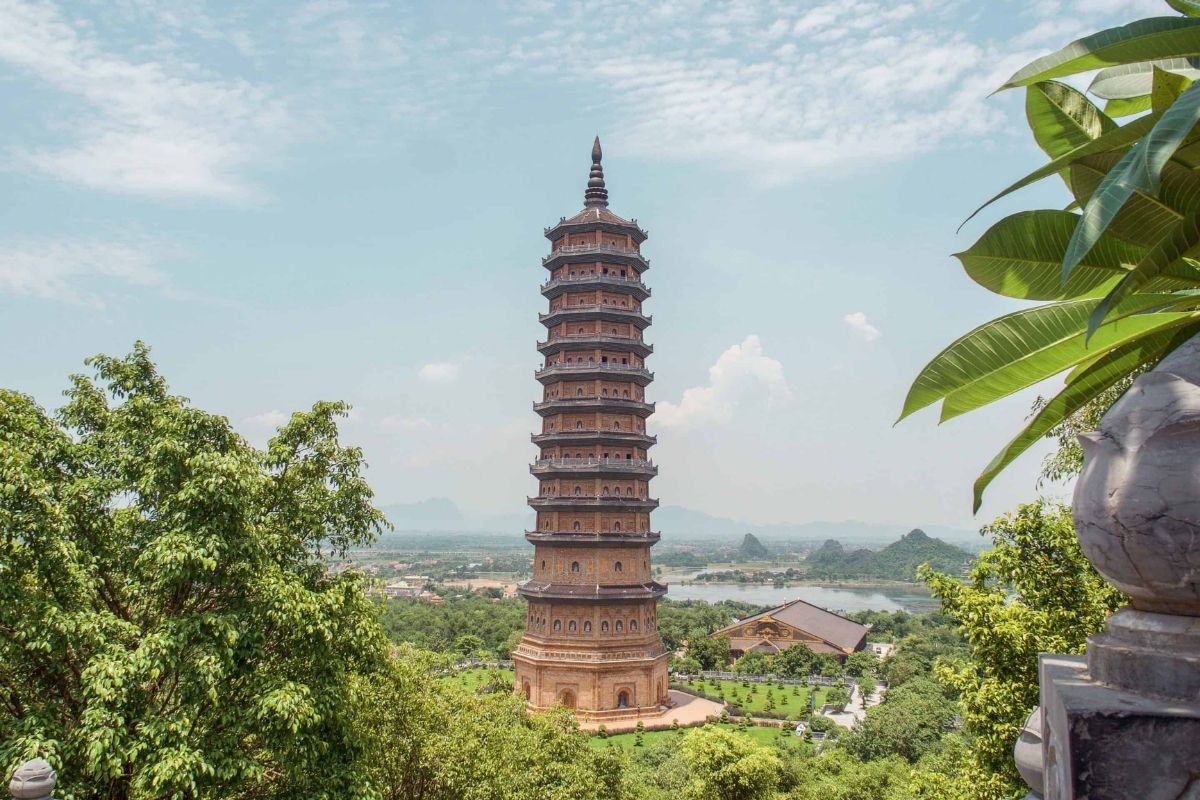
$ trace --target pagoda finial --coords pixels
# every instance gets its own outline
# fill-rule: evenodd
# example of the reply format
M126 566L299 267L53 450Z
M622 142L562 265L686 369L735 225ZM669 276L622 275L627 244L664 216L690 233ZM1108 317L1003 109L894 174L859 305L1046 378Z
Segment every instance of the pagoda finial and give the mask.
M597 134L592 149L592 164L585 194L585 207L608 207L608 195L601 166L602 152L600 141Z

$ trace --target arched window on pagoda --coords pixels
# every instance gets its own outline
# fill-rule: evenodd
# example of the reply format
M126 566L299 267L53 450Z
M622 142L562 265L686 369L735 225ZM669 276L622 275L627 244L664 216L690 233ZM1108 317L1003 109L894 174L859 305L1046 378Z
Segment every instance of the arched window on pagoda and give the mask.
M614 625L614 629L616 633L623 633L623 624L621 620L617 620Z
M553 623L553 632L561 632L562 627L561 620L556 619Z
M622 562L618 561L614 563L614 571L618 573L623 572L623 567Z
M585 621L583 627L583 633L592 633L592 623L589 621Z
M575 561L576 562L572 562L570 569L571 573L580 573L580 566L579 562Z
M613 525L613 529L615 532L619 532L621 530L621 526L619 522L614 522Z
M581 529L580 522L577 520L573 522L573 531L580 531Z
M609 623L606 621L602 621L601 626L601 633L609 633Z
M568 632L574 633L577 632L577 624L575 620L571 620L568 625Z
M631 633L637 632L638 626L636 619L631 619L629 622L629 629Z

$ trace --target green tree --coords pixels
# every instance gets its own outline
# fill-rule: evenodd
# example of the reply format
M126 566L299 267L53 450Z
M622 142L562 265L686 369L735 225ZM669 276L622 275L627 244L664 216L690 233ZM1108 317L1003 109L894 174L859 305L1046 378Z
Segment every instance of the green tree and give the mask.
M252 448L222 417L201 411L170 392L140 342L127 358L89 358L97 377L72 376L67 403L53 419L25 395L0 390L0 764L9 769L33 755L45 756L58 771L62 798L228 798L243 792L259 797L360 797L369 791L355 763L363 735L352 723L358 674L373 670L384 659L384 638L355 574L327 575L324 557L370 541L384 523L361 476L362 453L338 442L336 419L347 411L341 403L317 403L310 412L294 414L262 451Z
M856 677L867 674L874 674L879 666L879 659L870 649L851 653L844 662L845 674L851 676Z
M1012 760L1012 748L1024 719L1038 702L1037 653L1082 653L1087 636L1100 630L1108 615L1127 599L1104 581L1082 555L1067 507L1042 501L1020 506L1015 514L1004 515L982 530L992 538L994 548L979 555L967 581L927 571L922 576L941 603L943 613L960 627L970 646L969 658L948 659L936 670L940 679L960 691L966 730L975 737L974 754L981 769L1002 777L1013 790L1021 787Z
M689 778L682 795L689 800L757 800L771 797L779 781L782 765L777 757L767 748L756 744L745 737L717 728L704 727L695 731L684 738L680 746L680 756L687 766Z
M940 401L943 422L1065 372L1064 389L1041 405L1026 427L989 462L975 483L976 510L988 483L1020 454L1088 405L1104 405L1135 373L1153 365L1200 331L1200 263L1193 258L1200 247L1200 143L1196 137L1200 110L1200 85L1191 84L1188 61L1200 55L1200 6L1189 0L1167 0L1167 5L1184 15L1148 18L1087 36L1020 69L1001 88L1026 87L1026 114L1035 140L1051 160L998 194L992 200L1054 174L1062 177L1078 211L1048 209L1018 212L997 222L972 246L958 256L968 276L992 292L1024 301L1047 301L985 323L946 347L917 376L904 402L901 418ZM1099 69L1087 92L1108 102L1102 112L1084 93L1055 80ZM1115 119L1142 111L1149 112L1120 126Z
M472 633L465 633L460 635L455 639L453 647L455 653L468 658L473 658L488 654L486 646L482 638Z
M896 755L912 764L939 746L943 735L949 728L957 710L955 703L946 696L944 687L930 678L916 678L897 689L889 691L883 703L868 710L865 717L852 733L842 739L843 746L862 760L871 760Z
M687 652L688 657L698 662L703 670L720 670L726 667L731 659L729 637L723 636L712 638L697 629L688 639Z

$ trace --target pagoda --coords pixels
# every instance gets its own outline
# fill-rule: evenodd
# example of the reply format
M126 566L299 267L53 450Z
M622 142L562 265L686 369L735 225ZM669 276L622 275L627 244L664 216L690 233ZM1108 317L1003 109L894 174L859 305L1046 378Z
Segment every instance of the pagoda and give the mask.
M530 469L539 482L538 495L527 500L536 513L536 529L525 534L534 547L533 577L517 589L528 601L527 629L513 655L516 688L534 710L561 704L590 719L657 715L668 702L666 653L657 630L657 603L667 589L651 578L650 549L660 537L650 529L650 513L659 503L649 496L649 481L658 473L647 452L657 441L645 429L655 404L647 402L644 391L653 378L644 361L654 348L643 340L651 319L641 307L651 293L641 280L650 263L639 251L648 234L635 223L610 212L597 136L582 211L544 231L552 250L542 261L550 276L540 289L550 306L539 318L549 333L537 347L545 360L536 372L543 398L532 406L541 419L541 431L531 436L540 453Z

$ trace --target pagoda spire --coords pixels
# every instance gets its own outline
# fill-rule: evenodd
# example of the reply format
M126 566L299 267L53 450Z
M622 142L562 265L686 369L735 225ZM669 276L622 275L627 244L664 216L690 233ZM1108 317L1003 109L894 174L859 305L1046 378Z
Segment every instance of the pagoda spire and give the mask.
M602 157L602 151L600 141L597 134L592 149L592 164L584 196L585 200L584 206L588 208L608 206L608 194L606 189L601 161Z

